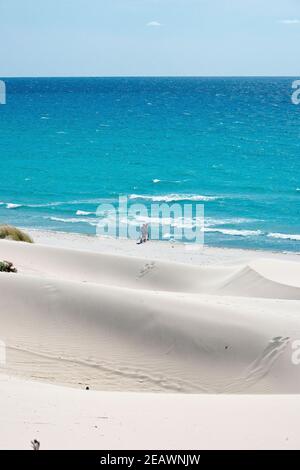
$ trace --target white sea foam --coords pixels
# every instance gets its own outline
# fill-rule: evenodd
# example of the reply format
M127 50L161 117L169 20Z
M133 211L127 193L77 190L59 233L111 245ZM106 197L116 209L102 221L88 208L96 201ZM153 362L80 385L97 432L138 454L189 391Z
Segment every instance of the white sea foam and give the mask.
M225 235L234 236L246 237L253 236L258 236L263 234L260 230L243 230L229 229L213 228L209 228L205 227L205 232L214 232L221 233Z
M255 222L259 220L257 219L253 219L237 217L235 218L222 219L206 218L205 221L205 226L210 227L212 227L220 225L237 224L241 224L251 222Z
M162 180L156 178L151 181L155 184L162 182L166 183L177 184L182 183L188 181L187 179L181 180Z
M130 196L129 194L129 199L140 199L149 200L155 202L166 202L187 201L187 200L194 201L212 201L220 198L216 196L197 195L193 194L174 194L158 195L154 196L137 194L131 194Z
M135 220L140 223L149 223L154 224L169 225L173 223L174 219L167 217L161 217L136 216Z
M21 205L23 204L8 203L6 205L7 210L8 209L15 209L23 206Z
M84 211L80 210L77 210L76 213L76 215L81 216L86 216L96 214L93 212Z
M86 219L73 218L69 218L51 217L45 217L43 218L58 222L67 223L72 223L70 224L77 223L84 223L93 226L97 226L98 224L98 220L96 219L90 219L84 218Z
M1 204L5 204L8 209L13 209L21 207L38 208L48 207L57 206L64 204L67 204L63 202L53 202L42 204L26 204L10 203L6 203L2 202Z
M32 208L41 208L52 207L59 206L65 204L69 204L66 202L67 203L63 202L55 201L56 202L51 202L43 204L32 204L24 205L24 206Z
M9 209L13 209L21 207L36 208L42 208L62 206L67 205L90 204L98 204L108 202L117 202L117 198L100 198L98 199L75 200L65 201L54 201L46 203L39 203L33 204L21 203L23 204L14 203L0 202L0 205L5 205ZM86 212L86 214L80 214L82 215L95 214L95 212ZM81 211L84 212L86 211Z
M300 241L300 235L298 234L292 234L274 233L270 233L269 232L268 237L279 239L283 239L290 240Z

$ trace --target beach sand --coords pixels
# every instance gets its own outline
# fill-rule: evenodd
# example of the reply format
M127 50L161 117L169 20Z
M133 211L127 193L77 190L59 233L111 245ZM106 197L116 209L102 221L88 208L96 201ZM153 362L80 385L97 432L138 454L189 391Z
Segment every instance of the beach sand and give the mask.
M300 444L299 431L299 395L206 395L164 394L88 391L5 377L0 375L1 417L0 449L31 449L30 441L35 438L41 442L41 450L52 449L128 449L160 450L169 449L299 449Z
M1 317L1 340L6 344L6 364L0 377L1 412L5 425L0 435L0 448L27 448L29 440L40 437L45 448L273 448L299 447L300 441L296 431L300 412L300 400L298 394L300 390L299 366L293 360L296 342L300 337L300 255L210 248L194 250L179 244L152 242L139 246L130 240L99 239L71 234L30 231L36 243L32 245L10 241L0 241L0 258L12 261L18 270L17 274L0 273Z

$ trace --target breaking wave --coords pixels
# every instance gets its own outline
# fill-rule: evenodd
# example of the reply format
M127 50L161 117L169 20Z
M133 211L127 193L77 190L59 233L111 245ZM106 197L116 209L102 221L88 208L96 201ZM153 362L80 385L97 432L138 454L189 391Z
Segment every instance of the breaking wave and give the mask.
M217 196L198 195L194 194L177 194L155 195L153 196L149 195L131 194L130 196L129 194L129 199L140 199L147 200L155 202L164 202L187 201L211 201L219 199L219 197Z
M274 233L270 233L269 232L268 237L279 239L283 239L290 240L300 241L300 234L292 234Z

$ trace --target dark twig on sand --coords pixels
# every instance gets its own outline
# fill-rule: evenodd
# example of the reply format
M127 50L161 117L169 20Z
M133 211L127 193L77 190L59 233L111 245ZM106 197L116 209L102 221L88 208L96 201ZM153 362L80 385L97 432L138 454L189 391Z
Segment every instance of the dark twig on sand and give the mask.
M40 442L37 440L35 439L31 441L31 445L33 450L39 450L40 448Z
M17 273L17 269L13 266L13 263L5 260L4 261L0 261L0 272L6 272Z

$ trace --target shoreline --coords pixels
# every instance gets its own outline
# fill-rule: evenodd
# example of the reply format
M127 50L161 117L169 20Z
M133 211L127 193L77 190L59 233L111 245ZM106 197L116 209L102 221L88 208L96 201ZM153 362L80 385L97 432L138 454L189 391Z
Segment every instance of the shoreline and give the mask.
M21 228L33 237L35 243L51 246L95 252L112 253L149 258L162 259L170 261L192 264L226 264L237 263L240 261L245 262L262 257L267 258L295 261L300 261L300 252L275 251L220 247L214 247L207 245L197 248L193 244L175 243L164 241L149 241L145 244L137 245L135 240L125 239L117 239L106 237L99 237L93 235L47 230L31 229Z

